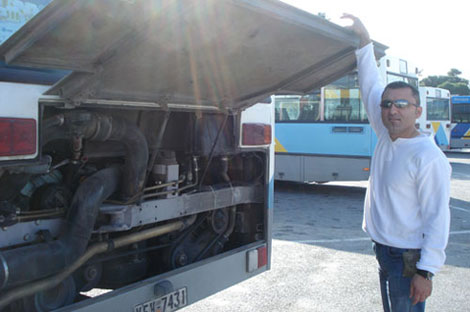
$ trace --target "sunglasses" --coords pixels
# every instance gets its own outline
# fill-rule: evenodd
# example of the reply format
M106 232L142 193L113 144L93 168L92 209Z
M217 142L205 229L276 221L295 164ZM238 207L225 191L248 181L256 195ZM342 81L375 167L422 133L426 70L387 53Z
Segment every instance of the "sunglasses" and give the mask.
M410 105L418 106L418 105L414 103L410 103L408 100L404 99L400 99L393 101L388 99L384 99L380 104L381 107L383 108L387 108L387 109L392 107L392 105L396 105L394 106L400 109L403 108L404 108Z

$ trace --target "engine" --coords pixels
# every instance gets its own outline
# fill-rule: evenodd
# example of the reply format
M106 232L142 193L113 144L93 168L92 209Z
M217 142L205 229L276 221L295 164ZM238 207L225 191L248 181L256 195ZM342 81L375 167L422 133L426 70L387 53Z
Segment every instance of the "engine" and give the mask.
M56 309L86 298L85 292L94 288L115 289L155 275L177 269L264 238L265 217L264 212L267 156L263 149L243 149L239 147L239 116L214 113L154 110L98 106L67 109L57 104L42 104L40 125L40 154L35 161L0 164L0 224L2 233L0 240L0 310L11 311L47 311Z

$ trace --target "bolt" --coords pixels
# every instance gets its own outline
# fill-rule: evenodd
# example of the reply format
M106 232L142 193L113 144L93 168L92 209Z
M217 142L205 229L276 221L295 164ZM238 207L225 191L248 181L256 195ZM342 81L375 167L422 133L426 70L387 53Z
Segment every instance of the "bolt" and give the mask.
M188 257L187 257L185 253L180 253L177 258L176 261L179 266L183 266L187 264Z
M97 277L98 273L97 267L91 266L85 270L85 279L88 281L92 281Z

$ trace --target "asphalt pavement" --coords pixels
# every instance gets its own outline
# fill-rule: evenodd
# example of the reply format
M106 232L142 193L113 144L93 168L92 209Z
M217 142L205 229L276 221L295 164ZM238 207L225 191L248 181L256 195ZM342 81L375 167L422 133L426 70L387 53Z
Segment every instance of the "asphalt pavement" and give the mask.
M186 312L211 311L339 311L382 311L376 261L372 251L370 239L361 230L363 200L365 193L366 182L356 182L342 183L337 182L320 185L277 183L275 189L272 266L271 270L194 304L182 310ZM453 312L470 311L470 154L466 153L447 153L453 169L451 191L451 233L448 244L446 266L435 276L433 294L427 301L427 312Z

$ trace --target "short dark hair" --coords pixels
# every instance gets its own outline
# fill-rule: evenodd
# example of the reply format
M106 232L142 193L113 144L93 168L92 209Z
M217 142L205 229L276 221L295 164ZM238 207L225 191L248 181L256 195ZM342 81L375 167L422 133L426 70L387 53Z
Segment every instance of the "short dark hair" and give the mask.
M416 101L416 105L419 106L420 106L420 99L419 90L414 86L410 84L403 81L396 81L389 83L385 88L382 94L382 98L386 91L390 89L398 89L409 88L412 92L412 94Z

